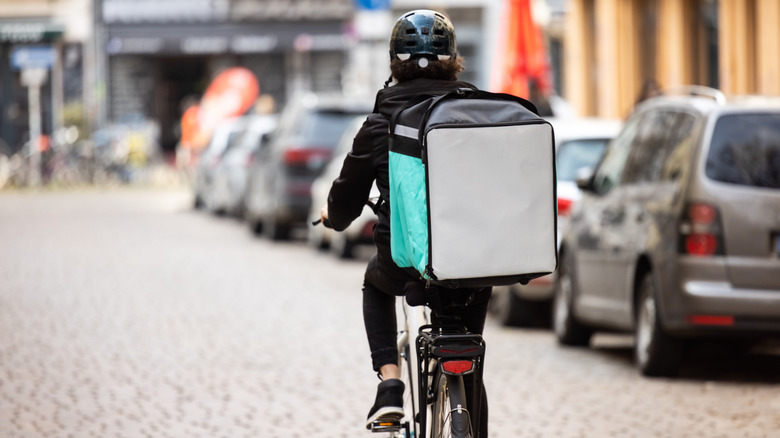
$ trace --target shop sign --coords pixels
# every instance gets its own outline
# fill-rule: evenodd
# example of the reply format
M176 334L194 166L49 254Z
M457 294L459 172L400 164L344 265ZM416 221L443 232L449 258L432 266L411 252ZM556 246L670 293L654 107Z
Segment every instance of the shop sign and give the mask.
M147 25L129 26L109 26L106 50L109 55L153 55L172 54L202 55L231 53L238 54L251 54L276 53L290 51L337 51L346 50L351 42L348 35L344 35L341 21L318 21L290 23L283 22L243 23L226 26L203 26L191 24L186 25L156 26Z
M102 14L104 22L108 24L157 23L195 23L257 21L338 20L349 19L354 11L353 0L165 0L102 0ZM379 0L380 3L388 0Z
M52 23L18 21L20 22L10 22L0 23L0 42L17 43L33 43L45 41L51 41L60 37L64 32L64 26Z
M56 59L56 54L54 50L51 46L14 46L11 52L11 64L13 68L18 70L31 69L49 69L54 63Z
M390 0L355 0L356 5L358 9L365 10L390 10Z

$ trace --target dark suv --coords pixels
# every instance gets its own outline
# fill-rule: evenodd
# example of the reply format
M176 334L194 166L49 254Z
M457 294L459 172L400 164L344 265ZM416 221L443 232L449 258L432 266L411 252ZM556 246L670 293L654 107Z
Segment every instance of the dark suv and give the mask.
M355 115L368 115L372 110L373 102L361 99L351 99L340 96L320 96L308 94L291 100L280 116L277 128L267 140L269 147L263 149L256 158L250 171L247 189L245 217L256 233L262 232L275 240L288 239L293 227L305 225L311 205L311 187L315 178L320 175L330 160L336 145Z
M573 208L568 232L563 239L555 291L554 328L560 344L586 346L595 330L634 331L636 364L644 375L672 375L679 368L686 340L743 335L780 335L780 100L767 98L745 98L728 102L718 91L696 87L683 96L656 97L639 106L610 145L591 178L577 181L585 195Z

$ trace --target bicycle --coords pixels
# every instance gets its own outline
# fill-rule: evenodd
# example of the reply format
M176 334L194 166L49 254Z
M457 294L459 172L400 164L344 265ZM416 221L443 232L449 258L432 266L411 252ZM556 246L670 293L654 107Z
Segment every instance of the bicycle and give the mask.
M401 379L404 383L404 417L399 420L373 423L370 428L373 433L388 433L390 438L442 438L446 437L465 438L477 438L481 420L484 395L482 388L483 365L486 345L481 335L468 332L457 316L446 313L438 294L440 289L426 287L423 292L401 297L404 316L397 338ZM460 303L451 303L451 307L466 307L474 297L472 293ZM418 333L412 345L412 330ZM470 376L470 385L466 385L465 376ZM316 226L323 221L317 220L311 223ZM331 227L327 220L323 225ZM369 205L376 206L369 200Z
M394 422L375 422L371 428L372 432L388 432L391 438L405 438L416 437L433 438L448 437L471 438L476 437L479 430L481 415L471 415L482 411L482 377L485 349L485 343L481 335L470 333L462 326L457 324L459 318L440 314L434 315L429 303L410 303L408 298L403 300L404 319L397 338L401 376L406 386L404 396L404 418ZM464 376L472 376L471 391L468 391ZM432 319L451 322L448 324L432 323ZM414 330L417 334L414 344L412 334Z

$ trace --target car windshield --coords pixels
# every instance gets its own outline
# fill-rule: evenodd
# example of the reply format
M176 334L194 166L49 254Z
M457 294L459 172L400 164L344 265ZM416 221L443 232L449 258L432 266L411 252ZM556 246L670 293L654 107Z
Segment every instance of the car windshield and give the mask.
M594 168L602 156L609 139L580 139L566 142L560 144L556 153L557 171L558 180L569 181L574 181L578 170L582 168Z
M713 180L734 184L780 189L780 114L740 114L721 117L716 124L706 164L706 175Z
M301 138L305 144L314 145L334 149L343 133L356 114L352 113L337 111L319 111L315 112L310 112L304 119L300 127Z

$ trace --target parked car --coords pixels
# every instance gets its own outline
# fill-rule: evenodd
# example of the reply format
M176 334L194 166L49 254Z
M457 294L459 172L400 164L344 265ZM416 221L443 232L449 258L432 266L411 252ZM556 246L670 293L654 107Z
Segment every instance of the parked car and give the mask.
M340 258L352 258L356 247L363 244L373 244L373 228L377 221L377 216L367 204L361 215L342 232L338 232L320 225L309 227L308 242L317 249L329 249ZM309 223L319 220L321 208L327 203L327 199L332 183L339 175L344 159L351 150L354 138L365 120L366 116L355 116L342 136L330 162L320 177L315 180L312 186L312 204L309 216ZM378 188L374 185L369 196L375 203L379 196Z
M213 171L212 192L210 209L217 214L228 214L236 216L242 216L245 208L245 198L248 175L248 171L260 148L264 146L263 137L276 127L276 115L247 115L242 117L239 129L234 141L229 143Z
M244 123L240 118L234 118L222 122L215 130L208 144L200 155L195 170L195 174L193 187L194 203L195 208L203 208L210 209L214 172L221 159L224 152L228 147L231 142L234 142Z
M582 196L575 182L576 175L584 169L592 169L598 163L609 141L616 136L620 129L622 121L613 119L587 118L548 118L553 126L556 143L558 226L558 244L568 222L568 217L572 204ZM519 284L494 288L490 308L493 315L504 325L529 326L549 325L555 273L532 280L527 286Z
M572 207L569 228L560 247L560 263L555 287L554 328L558 341L563 345L587 346L593 333L604 329L635 333L634 360L641 373L648 376L673 375L679 369L686 343L703 338L718 339L735 336L742 338L780 334L780 140L780 100L765 98L741 99L727 102L721 93L699 87L688 89L686 95L669 95L650 99L637 107L590 177L577 180L584 197Z
M292 99L282 112L277 128L270 136L269 147L261 150L251 168L246 201L245 217L256 233L262 232L274 240L289 239L292 228L306 225L311 205L311 186L315 178L320 175L330 160L337 143L354 116L359 115L365 116L372 111L373 102L341 96L320 96L308 94L299 98Z

